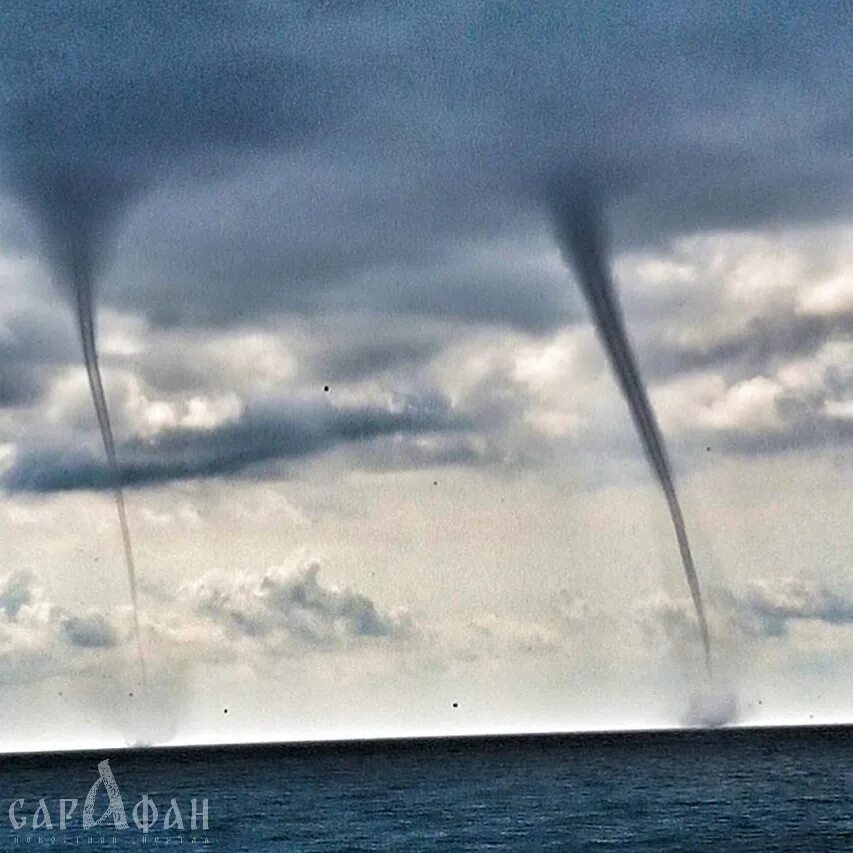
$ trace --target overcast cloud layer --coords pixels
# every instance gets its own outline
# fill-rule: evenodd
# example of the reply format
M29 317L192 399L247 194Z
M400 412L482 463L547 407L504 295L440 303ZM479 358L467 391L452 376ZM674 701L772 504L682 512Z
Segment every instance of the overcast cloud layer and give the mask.
M799 229L848 217L851 203L850 62L851 21L843 5L690 3L615 4L592 10L583 4L439 3L415 10L378 4L215 4L204 11L172 4L23 4L5 11L0 34L0 83L5 258L22 264L5 275L10 305L0 339L0 408L19 408L36 403L49 386L51 364L77 356L45 329L62 321L39 305L45 268L29 262L52 257L50 218L75 211L92 241L101 304L145 320L148 328L269 325L281 311L316 324L317 345L300 367L321 383L422 366L465 328L498 327L541 336L585 320L583 310L554 254L543 203L553 182L581 174L602 200L620 249L663 252L680 235L736 229ZM782 356L811 355L830 340L850 338L853 306L830 293L822 310L796 305L796 296L725 305L713 291L729 286L726 270L711 274L701 259L690 259L681 295L653 294L631 325L640 342L660 296L717 310L719 326L689 340L647 329L656 346L646 357L651 374L669 377L701 369L752 380ZM835 375L833 387L798 396L781 386L773 399L790 431L729 436L727 446L743 451L849 439L847 418L828 415L817 434L794 424L846 390L847 377ZM94 461L31 448L4 479L7 488L89 488L105 481ZM160 441L163 457L139 461L141 449L124 437L129 484L208 473L215 462L173 460L169 441ZM244 424L245 459L287 457L293 450L259 451L252 424ZM329 316L366 318L355 335L320 325ZM147 375L162 388L176 371L174 361ZM639 285L633 269L624 278L625 302ZM225 451L221 472L243 468ZM477 459L470 449L450 457Z
M362 309L499 320L530 329L553 327L566 317L561 283L510 269L478 270L471 252L503 235L542 232L542 197L554 176L582 172L615 209L620 228L634 240L659 242L676 232L824 220L850 211L850 18L844 4L652 3L604 6L473 2L431 4L416 10L382 4L217 4L204 10L167 3L75 4L60 11L54 4L25 3L4 13L0 72L5 185L13 196L49 212L57 193L78 197L113 264L102 297L164 323L234 322L280 310Z

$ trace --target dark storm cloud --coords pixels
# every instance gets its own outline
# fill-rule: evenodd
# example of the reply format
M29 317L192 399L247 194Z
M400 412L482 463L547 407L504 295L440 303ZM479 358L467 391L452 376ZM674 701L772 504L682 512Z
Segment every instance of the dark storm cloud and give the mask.
M2 27L3 139L12 166L10 180L22 169L32 192L62 190L47 181L62 176L85 194L89 211L107 214L125 199L126 192L146 187L161 169L170 170L196 148L211 156L223 151L290 142L309 136L331 112L327 86L345 84L327 64L321 81L293 50L308 13L294 14L286 21L260 4L143 2L67 3L34 2L5 8Z
M261 463L303 459L350 443L367 442L384 437L450 432L465 428L466 421L452 412L441 397L405 401L394 410L375 407L337 408L332 406L266 405L249 406L237 421L209 429L178 429L164 433L153 440L129 442L120 448L120 475L127 488L182 479L211 477L242 472ZM5 473L2 482L7 491L49 492L82 489L109 489L112 485L110 471L99 455L80 450L54 450L24 452Z
M10 313L0 319L0 364L8 365L33 364L61 364L77 358L76 344L72 336L72 326L70 322L63 322L51 311L40 308L29 307L28 309Z
M62 324L53 313L45 310L18 311L6 317L0 317L0 408L32 404L39 398L45 385L46 374L51 367L67 362L71 358L77 359L71 334L70 323Z
M0 252L5 256L24 256L31 255L37 251L37 242L34 238L32 223L29 221L25 210L11 198L0 197Z
M32 253L38 227L58 279L68 270L68 236L77 238L103 301L165 326L254 326L281 310L316 320L332 313L381 317L389 326L436 317L450 321L437 337L403 341L371 332L359 346L333 339L306 372L344 382L408 368L428 360L452 337L455 322L503 324L539 334L583 317L571 283L537 263L550 245L542 192L555 175L579 169L594 182L614 231L614 250L708 228L820 221L851 211L850 48L853 24L844 4L693 2L631 3L439 2L415 6L379 3L21 3L3 10L0 30L0 185L15 202L2 202L2 245ZM338 443L320 424L316 447L304 438L300 418L285 413L280 430L250 412L236 425L124 447L123 475L133 484L243 470L257 462L316 453ZM754 375L778 351L812 352L822 339L849 333L849 321L769 316L702 345L645 347L638 329L640 360L653 376L723 364L734 375ZM107 472L94 457L58 452L51 456L23 448L5 482L8 488L106 488ZM837 418L815 432L803 416L787 433L724 435L727 446L754 453L848 430ZM30 402L38 395L42 374L24 365L18 369L0 360L0 406ZM476 459L476 450L460 439L443 446L444 459ZM211 378L197 364L182 369L205 385Z
M41 384L35 373L27 368L16 367L12 370L6 365L0 364L0 408L11 407L28 404L34 401L40 396Z
M123 307L143 310L156 325L170 326L203 323L226 326L284 310L309 315L349 312L390 317L411 315L510 325L534 331L548 330L571 319L571 300L555 277L529 263L511 262L495 254L497 240L514 238L513 229L521 229L524 237L539 227L533 210L519 210L514 199L470 183L467 176L459 176L459 186L440 186L452 179L436 175L416 180L401 166L401 174L388 176L379 141L373 154L340 172L333 158L353 156L343 152L328 152L331 162L274 159L245 174L185 192L176 200L166 189L137 207L120 239L117 262L106 286ZM410 169L438 168L440 164L412 163Z
M347 381L356 380L392 370L398 370L408 365L422 363L438 352L440 345L438 340L402 338L355 342L350 347L341 347L326 356L318 358L320 365L313 370L316 376Z
M850 210L851 169L849 123L851 18L844 3L714 4L696 1L625 4L449 2L417 5L365 4L184 3L20 4L5 11L0 31L4 184L36 206L48 229L70 197L85 216L96 256L114 254L115 266L102 287L104 298L165 323L241 322L277 309L324 311L334 306L386 312L436 313L541 330L566 320L562 285L521 268L478 278L451 261L490 237L544 232L538 187L554 173L581 166L595 178L613 215L618 239L644 242L702 228L823 219ZM102 238L115 231L119 242L110 253Z

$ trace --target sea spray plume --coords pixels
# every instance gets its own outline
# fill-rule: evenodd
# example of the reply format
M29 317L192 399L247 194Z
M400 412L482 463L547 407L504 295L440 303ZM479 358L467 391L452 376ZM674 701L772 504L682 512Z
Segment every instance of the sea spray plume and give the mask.
M594 322L641 439L645 454L663 491L675 531L681 558L697 617L708 672L711 673L711 649L709 632L699 583L665 445L627 336L621 311L610 279L598 205L588 186L579 183L569 187L562 185L552 193L551 206L558 239L566 261L574 267L580 285L593 316Z

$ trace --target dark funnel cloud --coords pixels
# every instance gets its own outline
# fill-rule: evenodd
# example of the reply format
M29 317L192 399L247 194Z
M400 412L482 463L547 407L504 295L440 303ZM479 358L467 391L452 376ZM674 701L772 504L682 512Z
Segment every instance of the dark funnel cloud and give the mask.
M310 134L322 97L303 66L278 51L264 56L263 15L237 5L174 3L31 3L4 8L0 35L0 103L3 115L0 138L4 154L3 187L26 204L41 231L46 255L58 286L71 298L117 509L133 608L143 681L146 672L139 624L135 562L113 432L99 363L95 323L96 287L121 218L136 197L169 174L219 171L234 152L291 143Z
M628 339L622 315L610 277L598 202L590 188L581 181L573 185L562 184L553 189L552 207L558 239L566 259L574 268L581 288L591 311L597 332L606 350L612 369L624 396L647 458L664 493L676 535L681 558L697 617L707 665L710 672L711 654L709 633L698 579L664 441Z
M134 629L137 642L143 683L148 683L139 620L135 558L110 417L99 364L95 325L95 284L101 267L109 230L132 186L132 179L111 181L94 173L86 174L71 164L64 168L46 162L40 171L37 162L21 169L21 194L35 211L42 227L48 255L58 284L70 294L81 342L83 358L106 457L110 482L114 494L133 609Z

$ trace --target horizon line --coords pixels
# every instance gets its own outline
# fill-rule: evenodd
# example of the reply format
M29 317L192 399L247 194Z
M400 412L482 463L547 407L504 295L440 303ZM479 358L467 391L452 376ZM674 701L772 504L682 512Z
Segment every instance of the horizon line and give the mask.
M628 737L650 735L676 736L730 732L761 731L832 730L853 729L853 722L782 723L737 723L718 726L664 726L658 727L498 732L490 731L459 733L401 735L372 735L332 738L295 738L290 740L232 741L201 743L166 743L150 744L142 742L100 747L76 747L65 749L5 750L0 746L0 756L5 759L55 756L59 757L115 751L123 753L143 753L187 750L196 751L215 749L227 750L276 748L287 749L354 747L380 745L412 745L440 741L448 742L540 739L588 739L612 736Z

